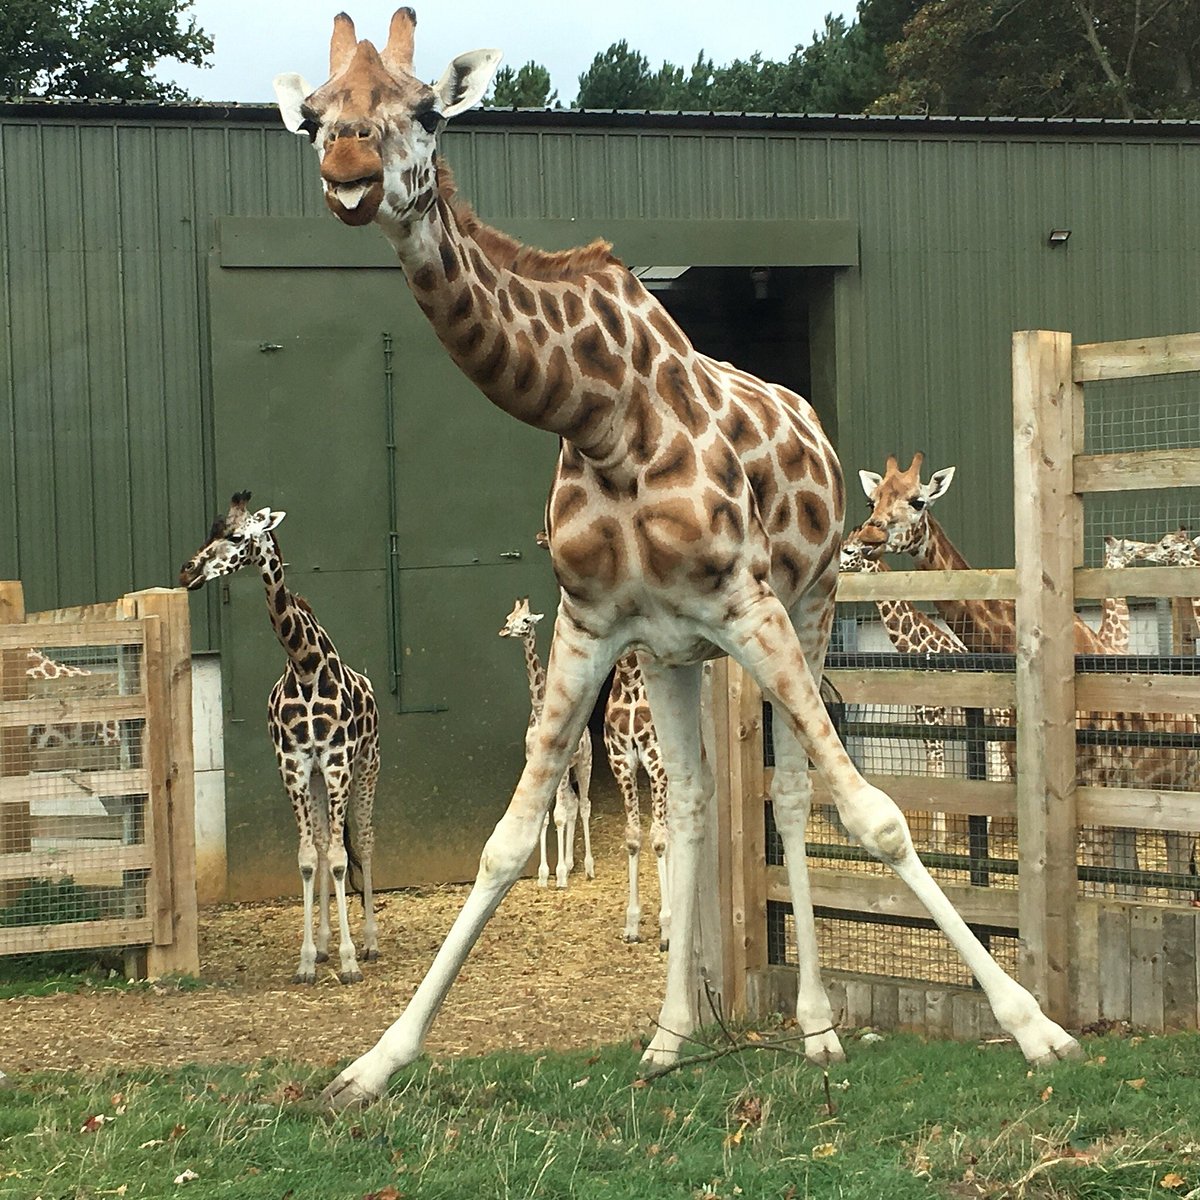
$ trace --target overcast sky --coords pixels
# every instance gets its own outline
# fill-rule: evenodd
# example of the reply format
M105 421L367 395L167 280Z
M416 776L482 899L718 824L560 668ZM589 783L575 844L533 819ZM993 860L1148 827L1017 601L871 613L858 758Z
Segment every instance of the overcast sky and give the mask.
M435 80L449 61L463 51L485 47L501 48L506 63L516 68L532 59L547 67L564 105L576 95L578 77L596 54L622 38L646 55L655 69L666 59L679 66L691 65L702 48L717 64L748 56L757 49L767 58L785 59L797 44L808 44L828 11L853 18L855 0L628 0L602 0L592 5L564 0L458 0L455 4L417 1L418 25L415 60L418 75ZM190 11L215 43L211 69L201 70L163 61L155 70L156 77L173 80L193 95L206 100L252 102L272 100L271 79L280 72L297 71L315 86L327 79L329 37L340 0L196 0ZM359 37L382 45L395 4L345 0Z

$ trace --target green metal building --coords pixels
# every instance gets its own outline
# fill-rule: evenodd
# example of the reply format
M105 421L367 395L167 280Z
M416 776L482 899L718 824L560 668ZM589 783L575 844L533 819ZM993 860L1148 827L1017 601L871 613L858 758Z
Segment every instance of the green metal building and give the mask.
M234 489L289 513L280 531L292 588L307 596L347 659L374 679L384 713L379 882L385 885L467 878L519 771L528 708L520 654L495 634L516 595L552 614L556 596L547 562L534 543L557 444L495 411L457 372L421 317L381 234L344 228L324 212L313 151L267 108L0 104L0 577L22 578L31 610L89 602L172 581ZM960 468L941 515L969 559L982 567L1012 563L1009 336L1017 328L1066 328L1084 342L1200 329L1200 125L1154 123L717 116L477 111L456 119L443 144L462 191L486 221L552 250L605 236L662 296L703 350L799 389L813 400L837 441L858 513L856 470L923 449L929 468ZM283 666L256 580L239 577L194 599L195 649L220 652L225 695L230 895L243 899L294 890L295 833L264 732L265 696Z

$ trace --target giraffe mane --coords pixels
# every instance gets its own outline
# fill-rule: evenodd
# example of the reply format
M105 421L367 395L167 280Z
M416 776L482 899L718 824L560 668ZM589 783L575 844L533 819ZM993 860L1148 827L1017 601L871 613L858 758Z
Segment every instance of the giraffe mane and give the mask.
M440 160L437 165L438 196L449 208L460 231L471 238L494 266L530 280L542 282L567 281L598 272L610 266L624 266L612 253L611 243L600 238L584 246L554 252L523 244L510 236L482 222L467 201L460 197L450 167Z

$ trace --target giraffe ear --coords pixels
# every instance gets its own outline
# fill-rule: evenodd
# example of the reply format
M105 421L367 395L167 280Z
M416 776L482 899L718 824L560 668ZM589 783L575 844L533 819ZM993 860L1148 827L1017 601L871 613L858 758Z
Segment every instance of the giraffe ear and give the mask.
M926 488L926 494L925 499L930 502L937 499L948 491L951 482L956 468L952 466L936 472L931 476L930 481Z
M434 90L438 97L442 117L447 120L473 106L482 98L502 57L502 52L495 49L482 49L463 54L454 59L434 86Z
M542 620L545 614L531 612L529 615L531 621L536 624Z
M882 481L882 476L877 473L865 470L861 470L858 472L861 485L868 499L873 499L875 491Z
M273 530L283 521L286 515L286 511L275 511L264 509L263 511L266 516L266 520L263 527L265 531Z
M285 73L274 77L273 86L283 123L290 132L307 135L307 130L301 128L305 119L301 112L301 104L313 89L301 75L294 73Z

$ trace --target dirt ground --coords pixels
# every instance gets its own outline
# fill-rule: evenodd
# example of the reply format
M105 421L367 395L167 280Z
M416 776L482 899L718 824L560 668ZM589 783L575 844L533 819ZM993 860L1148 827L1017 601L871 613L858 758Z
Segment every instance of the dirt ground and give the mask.
M292 984L301 938L302 912L299 900L222 906L201 910L201 988L186 990L154 986L129 991L109 989L0 1001L0 1069L10 1072L116 1066L245 1063L271 1056L326 1066L367 1050L407 1003L457 913L468 889L450 885L432 890L389 892L378 898L381 960L362 964L364 982L346 987L336 981L336 952L315 986ZM597 797L592 821L597 877L589 881L582 874L581 836L577 837L576 868L567 890L538 889L534 880L520 880L485 930L438 1016L426 1047L433 1056L474 1055L501 1049L562 1049L612 1043L646 1030L661 1001L666 959L657 949L658 888L653 855L647 845L641 861L642 943L622 942L628 861L623 844L624 819L614 789ZM356 939L361 931L361 907L355 899L351 920Z

